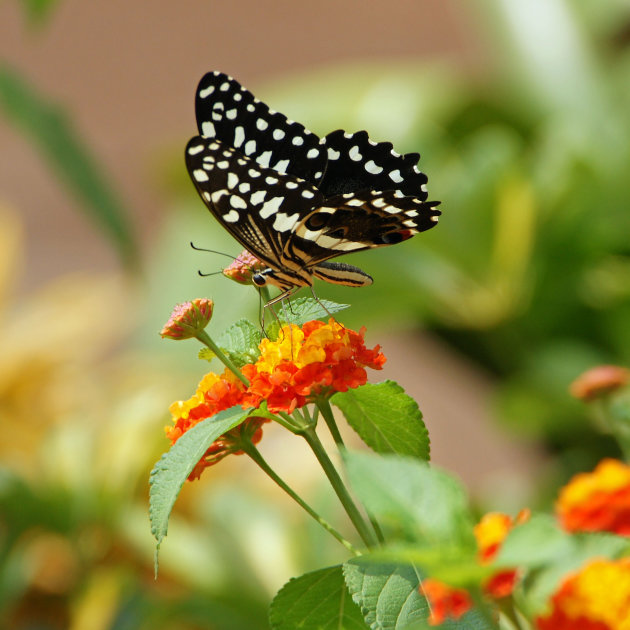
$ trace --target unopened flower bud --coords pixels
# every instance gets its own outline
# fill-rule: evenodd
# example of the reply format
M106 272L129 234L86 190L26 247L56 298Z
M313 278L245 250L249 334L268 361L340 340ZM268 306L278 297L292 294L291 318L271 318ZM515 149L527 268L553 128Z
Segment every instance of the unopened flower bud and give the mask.
M241 284L251 284L253 275L258 271L265 269L266 266L248 251L244 250L228 267L223 270L223 275L232 280Z
M174 309L169 319L162 329L160 333L163 338L168 338L177 340L190 338L196 336L196 334L205 329L212 316L213 310L213 301L205 298L196 298L196 299L177 305Z
M575 397L584 401L590 401L605 396L626 385L630 382L630 370L623 367L611 365L601 365L588 370L578 377L570 386L570 393Z

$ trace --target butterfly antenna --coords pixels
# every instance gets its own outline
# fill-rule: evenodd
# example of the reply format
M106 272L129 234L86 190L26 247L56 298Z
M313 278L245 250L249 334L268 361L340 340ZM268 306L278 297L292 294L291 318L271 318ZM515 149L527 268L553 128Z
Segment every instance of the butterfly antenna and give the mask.
M215 250L204 248L203 248L196 246L191 240L190 245L193 250L198 251L217 254L217 255L221 255L229 258L235 261L237 257L231 255L226 253Z
M217 271L208 273L204 273L200 271L202 270L198 270L197 272L200 277L207 277L221 274L224 272L222 271Z
M337 323L338 323L336 319L334 317L317 296L314 290L313 286L310 287L312 295L314 299L324 311L328 314L329 318L331 318Z

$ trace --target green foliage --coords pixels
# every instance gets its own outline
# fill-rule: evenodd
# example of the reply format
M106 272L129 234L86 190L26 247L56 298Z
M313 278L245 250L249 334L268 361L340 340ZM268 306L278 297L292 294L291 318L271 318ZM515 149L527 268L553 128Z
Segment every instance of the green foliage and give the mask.
M253 363L257 360L259 355L258 348L262 335L261 329L251 322L243 318L234 323L217 338L217 344L222 351L239 367L249 363ZM199 358L211 361L215 356L211 349L207 348L203 348L199 353Z
M360 610L353 602L344 582L344 577L340 565L315 571L291 580L278 592L271 605L270 612L270 623L273 630L315 629L320 630L365 630L366 627Z
M0 66L0 110L8 120L32 140L57 175L82 202L80 207L102 228L116 247L123 261L132 266L137 265L137 247L122 204L117 198L101 167L81 139L61 106L50 101L15 71L5 64Z
M58 0L22 0L21 3L28 18L31 24L37 26L41 26L49 19Z
M422 460L429 460L430 443L427 429L422 420L422 414L417 404L411 397L404 393L404 389L391 380L376 385L370 384L333 395L331 402L341 410L349 424L372 450L379 453L392 453L416 457Z
M296 325L301 325L309 321L317 319L327 319L336 313L349 308L349 304L341 304L327 300L318 300L308 297L300 297L283 303L274 311L278 317L268 326L266 326L267 333L272 340L276 340L278 338L280 327L288 323Z
M414 459L388 455L378 456L360 452L347 452L344 456L348 476L352 487L370 514L393 529L403 533L407 539L424 544L437 544L441 542L474 548L475 544L472 535L472 520L467 503L467 498L460 484L447 474Z
M173 446L155 465L151 473L150 486L150 510L151 530L157 542L158 548L167 533L169 516L182 486L196 465L213 442L220 436L241 423L249 415L239 406L235 406L197 424L181 436Z

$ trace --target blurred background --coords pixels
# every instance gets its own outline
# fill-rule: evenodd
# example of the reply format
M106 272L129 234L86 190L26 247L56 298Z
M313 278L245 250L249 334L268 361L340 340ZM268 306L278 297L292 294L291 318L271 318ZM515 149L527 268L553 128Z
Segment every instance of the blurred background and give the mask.
M338 128L368 130L373 139L392 141L399 152L420 151L431 198L443 200L440 226L405 243L349 258L376 278L372 287L354 290L319 284L318 296L352 304L341 320L350 326L368 325L367 344L381 343L389 362L382 376L395 379L419 402L431 434L434 462L460 475L481 509L549 508L557 484L606 455L617 455L613 441L595 430L583 406L568 396L567 386L581 371L598 363L630 363L630 9L625 1L511 0L393 0L389 2L257 2L6 0L0 6L0 362L0 627L14 629L264 629L269 599L288 578L346 556L248 461L232 456L182 491L162 550L159 580L153 581L153 545L147 513L149 469L167 447L163 434L170 402L189 397L208 366L197 360L194 342L174 344L157 336L175 302L206 296L216 300L215 332L242 316L258 317L255 293L219 277L201 279L196 271L215 272L225 265L223 257L192 251L188 242L236 255L240 250L204 208L185 172L182 149L196 130L193 107L196 84L205 71L218 69L233 75L267 103L321 135ZM260 447L273 466L341 528L346 526L315 466L295 438L269 426Z

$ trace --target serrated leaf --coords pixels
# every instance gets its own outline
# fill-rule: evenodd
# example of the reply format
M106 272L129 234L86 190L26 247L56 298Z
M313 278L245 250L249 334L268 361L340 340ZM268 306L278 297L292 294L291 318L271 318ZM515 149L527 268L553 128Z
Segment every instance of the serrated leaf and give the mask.
M412 456L424 460L429 460L430 446L429 436L416 401L405 393L403 388L394 382L389 380L378 384L367 384L360 387L336 394L331 398L331 402L341 410L350 425L370 448L379 453L392 453Z
M415 459L392 455L378 455L361 452L345 452L344 458L350 483L367 510L383 524L393 530L402 532L407 539L424 544L444 542L459 546L475 546L472 530L472 519L468 508L466 495L460 484L449 475Z
M173 506L182 486L195 466L212 443L222 434L241 423L249 414L239 406L235 406L202 421L183 434L171 448L155 465L151 473L150 482L150 506L149 510L152 533L156 539L158 548L167 533L168 521Z
M3 65L0 69L0 108L10 122L26 134L31 139L58 176L81 201L80 208L100 225L117 247L123 260L132 266L137 264L137 249L123 205L116 196L111 184L105 178L104 171L84 144L61 107L49 101L16 72Z
M343 567L344 578L353 600L360 608L369 627L375 630L399 630L412 627L424 628L429 612L427 603L418 590L420 579L415 570L410 566L392 565L372 561L368 558L358 558L346 562Z
M341 566L336 566L315 571L290 580L278 593L271 604L270 613L270 622L272 630L365 630L366 626L359 608L352 600L345 584Z
M262 336L262 332L260 327L243 318L234 323L219 336L217 343L221 349L225 349L231 352L250 356L252 361L256 361L259 355L258 344L259 346Z
M334 313L344 310L351 305L341 304L326 300L316 300L312 298L302 297L283 304L276 309L279 320L298 325L317 319L327 319Z
M413 567L374 561L369 555L347 561L343 567L345 581L355 603L359 605L369 628L373 630L428 630L435 627L428 624L429 608L425 598L420 594L419 588L421 576ZM496 626L485 620L478 611L472 610L456 621L448 620L439 625L441 630L496 630Z

